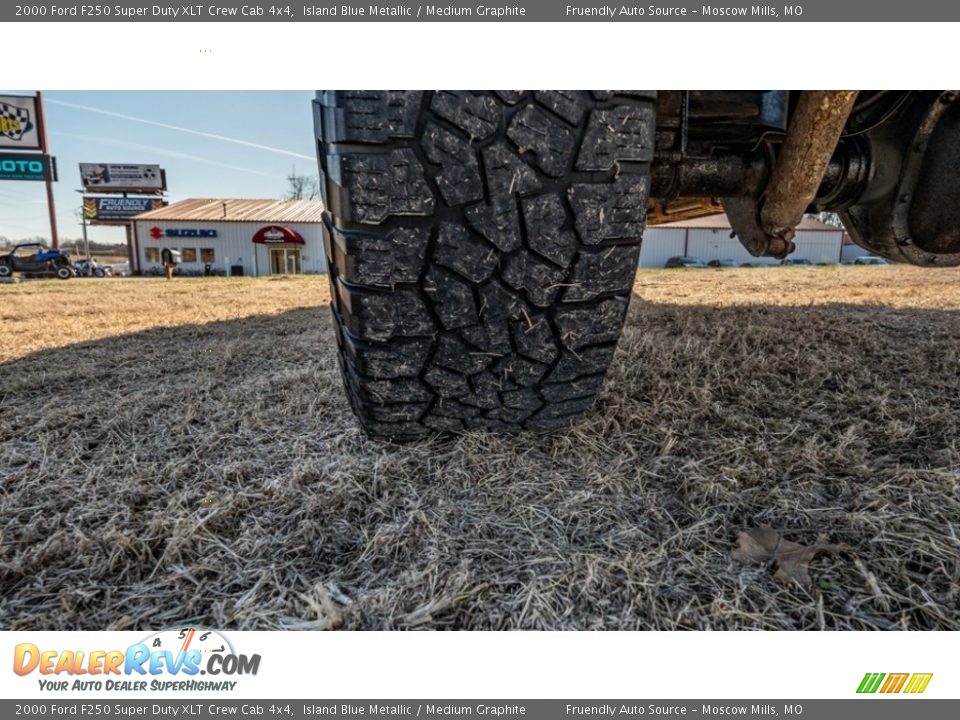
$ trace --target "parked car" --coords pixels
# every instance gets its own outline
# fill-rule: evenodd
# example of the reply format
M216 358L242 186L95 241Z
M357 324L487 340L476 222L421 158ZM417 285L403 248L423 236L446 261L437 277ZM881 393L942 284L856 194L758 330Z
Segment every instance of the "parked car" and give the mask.
M664 268L677 268L700 269L709 267L704 261L698 258L687 256L676 256L668 259L665 264Z
M16 244L9 253L0 256L0 277L9 277L15 272L32 275L54 276L64 280L73 278L74 272L68 253L58 250L46 250L41 242Z
M780 265L785 266L812 266L814 263L808 259L802 258L784 258L780 263Z
M884 258L872 256L862 256L854 259L851 264L856 265L890 265L889 261Z
M708 267L715 268L719 268L738 267L738 264L734 260L730 259L715 259L711 260L707 263Z

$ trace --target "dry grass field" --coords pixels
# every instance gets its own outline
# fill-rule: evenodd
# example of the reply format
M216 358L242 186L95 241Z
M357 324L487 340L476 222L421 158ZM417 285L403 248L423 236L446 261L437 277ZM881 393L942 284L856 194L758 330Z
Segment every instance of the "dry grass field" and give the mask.
M339 386L324 278L40 281L0 287L0 626L4 629L147 629L190 621L227 629L408 628L541 629L960 629L960 271L885 267L819 267L700 271L642 271L613 369L595 409L570 430L545 436L473 434L397 446L367 440L355 426ZM770 564L745 564L730 557L740 529L770 525L789 541L843 543L844 552L819 555L809 566L813 587L777 583Z

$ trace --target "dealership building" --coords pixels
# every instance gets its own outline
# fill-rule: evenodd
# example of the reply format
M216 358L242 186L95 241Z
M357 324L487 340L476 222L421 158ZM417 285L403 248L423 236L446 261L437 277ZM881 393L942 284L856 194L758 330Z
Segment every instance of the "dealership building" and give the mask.
M258 276L321 273L326 271L322 223L323 203L315 200L189 199L134 216L134 242L135 271L149 273L162 267L161 254L164 247L180 251L182 270L187 274L204 274L207 269L218 274Z
M757 265L772 265L781 263L779 259L767 257L754 257L747 251L738 238L732 235L732 228L726 215L720 214L648 227L644 233L639 262L640 267L662 268L669 258L677 256L691 256L705 261L730 259L737 263L748 262ZM794 240L796 248L789 258L807 260L813 263L838 263L847 259L844 249L845 235L842 228L825 224L806 215L797 227ZM856 255L866 255L866 251L857 248Z

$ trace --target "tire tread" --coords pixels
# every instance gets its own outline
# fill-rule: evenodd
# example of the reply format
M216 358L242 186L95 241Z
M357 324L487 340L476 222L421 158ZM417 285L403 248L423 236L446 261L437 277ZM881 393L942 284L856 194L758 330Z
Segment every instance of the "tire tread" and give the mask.
M369 435L400 440L436 433L477 429L546 431L566 425L590 407L600 389L622 327L638 257L650 186L649 165L653 152L655 94L641 91L591 93L575 91L495 92L324 91L317 94L316 113L329 262L339 361L352 407Z

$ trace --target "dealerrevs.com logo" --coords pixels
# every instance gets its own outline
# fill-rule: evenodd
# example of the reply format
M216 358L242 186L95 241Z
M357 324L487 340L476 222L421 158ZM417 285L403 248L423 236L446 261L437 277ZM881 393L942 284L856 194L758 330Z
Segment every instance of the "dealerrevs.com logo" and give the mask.
M257 675L261 660L260 654L247 655L235 652L231 644L220 632L199 628L182 628L157 633L122 650L45 649L28 642L16 645L14 653L14 672L21 677L36 674L40 689L46 691L95 691L140 692L149 690L192 691L233 691L238 683L233 677Z

